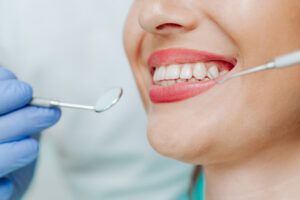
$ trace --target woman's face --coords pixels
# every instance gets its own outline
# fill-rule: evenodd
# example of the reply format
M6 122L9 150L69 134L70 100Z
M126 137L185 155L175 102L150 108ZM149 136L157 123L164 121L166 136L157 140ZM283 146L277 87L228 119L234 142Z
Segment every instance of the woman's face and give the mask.
M143 100L149 116L148 131L148 137L151 144L157 151L164 155L186 162L200 164L211 164L238 160L255 155L265 149L296 137L300 127L300 65L284 69L265 71L233 79L221 85L216 85L210 76L214 76L233 73L254 67L272 60L274 57L300 49L300 0L294 0L152 0L135 0L128 17L124 32L124 41L127 54Z

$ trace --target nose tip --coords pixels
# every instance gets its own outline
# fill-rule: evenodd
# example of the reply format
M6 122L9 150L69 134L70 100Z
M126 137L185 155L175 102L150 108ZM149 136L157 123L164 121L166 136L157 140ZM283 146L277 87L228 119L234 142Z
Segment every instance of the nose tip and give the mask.
M175 5L170 1L151 1L149 0L148 3L144 3L143 8L140 10L139 19L140 26L147 32L154 34L164 35L175 34L192 30L197 26L197 18L191 10L187 8L183 5Z

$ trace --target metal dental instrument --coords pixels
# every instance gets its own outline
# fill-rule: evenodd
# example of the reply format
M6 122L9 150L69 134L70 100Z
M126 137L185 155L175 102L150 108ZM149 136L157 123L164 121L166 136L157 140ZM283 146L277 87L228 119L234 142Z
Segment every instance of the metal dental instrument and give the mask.
M90 110L99 113L103 112L113 107L119 101L122 96L123 92L123 88L112 88L99 97L95 105L93 106L82 105L67 103L55 100L48 99L42 98L36 98L34 97L29 104L30 105L46 107L61 107L77 109L86 110Z
M218 79L217 81L217 77L212 76L208 71L208 73L216 83L221 84L222 84L231 79L237 77L252 73L264 70L273 69L278 69L288 67L300 63L300 51L296 51L296 52L291 53L275 58L273 61L263 65L256 67L230 75L219 81Z

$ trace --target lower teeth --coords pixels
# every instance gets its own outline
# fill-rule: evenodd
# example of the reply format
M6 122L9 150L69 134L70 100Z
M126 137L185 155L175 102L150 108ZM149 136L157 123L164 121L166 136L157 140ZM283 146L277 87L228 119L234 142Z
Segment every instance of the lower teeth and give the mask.
M189 80L185 79L171 80L169 80L156 82L157 85L163 86L167 86L172 85L176 83L180 83L193 82L197 82L210 80L209 78L205 78L202 80L198 80L194 78L190 79L187 79Z

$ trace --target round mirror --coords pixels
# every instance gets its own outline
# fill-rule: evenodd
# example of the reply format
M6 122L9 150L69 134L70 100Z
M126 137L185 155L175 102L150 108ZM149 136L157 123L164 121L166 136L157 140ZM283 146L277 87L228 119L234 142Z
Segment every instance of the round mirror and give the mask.
M95 111L97 112L101 112L105 111L109 109L113 106L119 101L122 96L123 92L122 88L112 88L99 97L95 106Z

